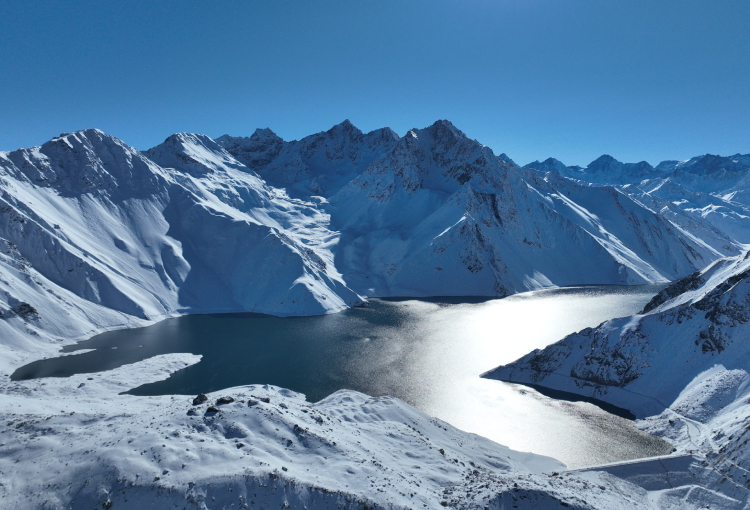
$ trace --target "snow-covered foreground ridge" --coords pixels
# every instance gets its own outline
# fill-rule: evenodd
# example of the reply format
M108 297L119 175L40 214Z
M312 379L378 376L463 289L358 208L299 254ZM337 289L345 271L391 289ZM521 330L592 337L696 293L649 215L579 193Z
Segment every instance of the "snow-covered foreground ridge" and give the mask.
M568 471L555 459L514 451L429 417L393 397L372 398L352 391L340 391L313 405L291 391L269 386L233 387L207 396L204 402L191 396L136 397L119 394L132 386L160 379L200 358L187 353L160 356L101 374L4 384L0 393L0 496L3 508L22 509L215 509L248 508L369 509L509 508L532 509L564 508L593 509L693 508L739 508L747 493L741 486L720 483L721 475L703 467L704 457L682 455L602 469Z
M697 375L718 365L734 370L750 371L750 274L750 252L744 255L719 260L706 268L670 285L651 300L639 315L611 320L595 328L585 329L541 350L537 350L510 364L487 373L487 377L541 385L594 397L628 409L641 417L661 412L672 403Z

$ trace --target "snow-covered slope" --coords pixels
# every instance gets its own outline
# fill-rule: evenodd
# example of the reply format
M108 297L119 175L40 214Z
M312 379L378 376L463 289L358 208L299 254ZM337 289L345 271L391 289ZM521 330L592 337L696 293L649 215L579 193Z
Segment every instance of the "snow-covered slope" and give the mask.
M750 252L744 255L720 260L705 269L674 283L655 296L639 315L608 321L596 328L586 329L544 349L535 351L511 364L489 372L484 376L504 380L535 384L594 397L630 410L640 417L659 413L671 405L695 377L718 364L732 370L750 371L750 285Z
M370 295L503 295L547 286L592 283L622 284L666 281L689 273L722 255L705 243L690 236L614 188L579 185L564 179L542 178L534 171L521 169L494 156L490 149L468 138L448 121L439 121L428 128L410 131L388 152L368 166L364 172L328 200L332 226L343 233L336 252L337 264L348 284L358 292Z
M328 217L312 204L288 199L283 192L275 191L206 136L178 134L150 152L150 159L124 143L95 129L60 136L39 147L0 154L0 241L4 253L0 261L0 308L3 314L0 324L8 339L23 343L40 337L70 340L103 328L133 325L175 314L217 311L255 311L281 315L331 313L360 302L360 298L346 287L335 268L329 246L337 236L327 228ZM21 304L37 312L33 314L19 312Z
M650 417L640 422L640 428L666 438L683 451L704 453L706 459L705 463L715 472L714 478L731 490L747 489L750 484L750 451L747 447L750 418L750 406L748 402L750 377L744 369L728 369L721 365L716 365L697 376L680 394L670 407L658 415Z
M679 183L679 179L669 177L644 181L620 187L623 191L656 210L662 211L676 222L688 222L703 225L703 229L692 227L691 231L705 239L709 229L719 233L729 241L728 247L734 245L734 250L741 250L743 244L750 244L750 207L732 199L734 195L726 189L712 194L707 192L702 186L691 187Z
M573 166L569 167L552 158L542 162L536 161L524 167L544 173L551 172L588 183L615 185L624 192L658 212L677 225L700 238L727 256L737 254L743 244L750 242L750 155L737 154L727 157L708 155L695 157L685 161L665 161L653 168L647 162L633 163L622 163L607 155L601 157L583 168Z

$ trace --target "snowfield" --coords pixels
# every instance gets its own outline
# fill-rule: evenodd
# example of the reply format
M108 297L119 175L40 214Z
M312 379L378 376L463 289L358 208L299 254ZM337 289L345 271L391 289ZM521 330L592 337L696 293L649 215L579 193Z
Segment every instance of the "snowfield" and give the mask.
M24 509L113 508L445 508L508 508L539 509L565 507L593 509L698 508L709 502L725 503L711 508L739 508L736 497L747 495L736 487L730 496L700 486L717 478L702 468L703 458L684 455L596 469L569 471L555 459L514 451L476 435L462 432L390 397L373 398L351 391L340 391L313 405L305 401L304 396L273 386L247 386L227 389L207 396L206 402L193 402L194 396L137 397L119 394L132 386L158 380L200 358L186 353L160 356L104 373L3 384L0 440L0 493L4 508ZM667 485L670 479L686 482L678 490ZM654 461L668 467L654 470Z
M567 167L553 160L523 168L470 139L446 120L400 137L388 128L364 134L347 121L324 133L287 143L266 128L247 138L180 133L144 153L96 129L64 134L38 147L0 153L0 505L11 509L428 508L537 509L748 508L750 479L747 327L750 315L750 259L744 254L747 156L734 156L731 162L703 157L681 163L624 165L604 156L585 169ZM141 397L121 394L135 386L163 379L201 359L189 353L163 355L98 374L11 382L10 373L32 360L59 355L59 348L107 329L141 327L179 314L250 311L282 315L326 314L364 303L365 296L506 295L531 289L585 283L626 284L678 280L651 301L642 314L588 329L494 371L490 376L594 396L637 413L642 429L667 438L677 449L671 456L570 471L556 459L512 450L430 417L396 399L341 390L314 405L290 390L264 385L230 388L208 395ZM710 180L709 194L695 191Z

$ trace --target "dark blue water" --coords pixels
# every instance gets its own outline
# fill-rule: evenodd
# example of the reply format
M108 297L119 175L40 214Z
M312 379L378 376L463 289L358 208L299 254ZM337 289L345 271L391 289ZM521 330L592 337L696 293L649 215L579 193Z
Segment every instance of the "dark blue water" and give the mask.
M630 422L589 404L549 398L530 388L479 378L480 373L514 360L533 349L543 347L570 333L614 317L629 315L640 310L661 286L619 287L604 286L531 292L504 299L424 299L372 300L369 306L326 316L286 318L248 314L198 315L166 320L146 328L108 332L63 349L66 353L84 349L96 349L82 354L41 360L17 369L12 379L68 376L72 374L103 371L165 353L187 352L204 356L199 363L179 371L167 379L130 390L135 395L194 394L247 384L272 384L303 393L314 402L341 388L352 389L376 396L393 395L464 430L478 433L516 449L555 456L573 467L666 453L670 448L665 443L635 430Z

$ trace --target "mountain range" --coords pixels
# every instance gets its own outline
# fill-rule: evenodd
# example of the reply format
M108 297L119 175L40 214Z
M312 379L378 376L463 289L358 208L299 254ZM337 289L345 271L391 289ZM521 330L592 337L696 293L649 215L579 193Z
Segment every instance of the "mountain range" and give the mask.
M186 313L251 311L279 315L326 314L363 303L368 296L482 295L499 296L550 286L666 282L686 275L738 250L738 241L719 226L662 212L622 187L590 184L560 177L559 173L518 167L505 154L500 157L444 120L400 137L387 127L365 134L347 121L327 131L287 143L268 129L260 129L248 138L179 133L143 153L96 129L64 134L38 147L0 153L0 238L6 247L0 265L1 329L20 342L31 333L69 339L97 330ZM18 311L21 303L38 312L24 315Z

